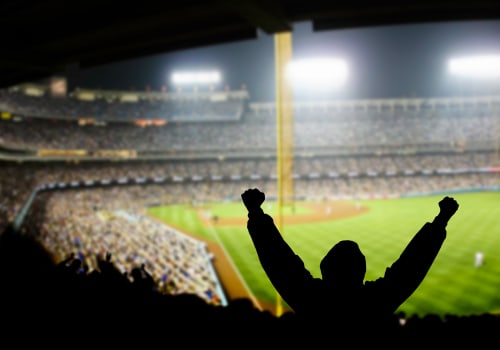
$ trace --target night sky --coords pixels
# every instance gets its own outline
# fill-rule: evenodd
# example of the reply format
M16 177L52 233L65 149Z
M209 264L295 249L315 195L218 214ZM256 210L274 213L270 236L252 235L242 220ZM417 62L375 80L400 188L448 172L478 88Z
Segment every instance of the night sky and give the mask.
M470 21L386 26L313 32L311 22L298 23L293 26L293 58L307 58L317 56L333 56L345 59L350 66L350 76L345 86L327 98L380 98L425 97L500 92L500 83L472 83L448 76L446 65L449 57L482 54L500 54L500 21ZM163 84L172 89L169 77L173 70L200 69L216 69L222 72L224 80L220 87L227 85L236 90L245 83L253 101L272 101L274 97L274 36L261 33L257 39L162 54L81 70L78 77L78 85L83 88L94 88L128 90L132 88L142 90L147 86L159 91Z

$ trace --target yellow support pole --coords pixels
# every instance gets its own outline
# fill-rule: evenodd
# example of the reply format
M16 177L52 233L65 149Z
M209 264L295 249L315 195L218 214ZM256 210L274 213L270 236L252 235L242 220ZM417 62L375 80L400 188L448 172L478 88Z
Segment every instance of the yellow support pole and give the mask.
M277 202L278 211L276 224L282 234L284 233L283 220L283 209L286 204L293 205L294 197L293 170L293 156L294 152L293 141L294 134L293 125L293 105L292 88L286 76L286 68L292 57L292 34L289 32L275 34L275 61L276 83L276 126L277 152L276 156L277 162ZM284 312L280 295L277 295L276 314L279 317Z

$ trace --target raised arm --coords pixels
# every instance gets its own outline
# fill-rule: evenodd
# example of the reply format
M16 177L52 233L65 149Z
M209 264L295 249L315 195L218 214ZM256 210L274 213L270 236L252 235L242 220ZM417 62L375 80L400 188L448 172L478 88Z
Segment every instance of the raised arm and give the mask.
M268 277L273 285L285 300L289 303L293 303L295 293L303 282L309 281L312 277L308 270L305 269L304 264L300 257L294 253L290 246L286 243L271 217L262 210L261 206L265 199L265 194L257 189L247 189L241 196L244 204L248 211L248 218L247 227L261 264Z
M378 281L385 286L384 289L387 294L387 300L395 309L406 300L418 287L425 277L436 258L446 237L446 227L450 219L457 211L459 206L455 199L450 197L444 197L439 203L440 211L433 221L425 223L417 233L411 240L397 260L386 271L384 277Z

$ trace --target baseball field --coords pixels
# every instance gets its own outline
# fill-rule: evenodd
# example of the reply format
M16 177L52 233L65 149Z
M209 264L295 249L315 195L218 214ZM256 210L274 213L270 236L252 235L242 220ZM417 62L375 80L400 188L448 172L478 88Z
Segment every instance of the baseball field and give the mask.
M296 202L294 207L284 207L282 213L282 234L291 247L302 259L313 276L320 277L319 263L328 250L339 240L348 239L356 241L365 255L367 263L366 280L373 280L383 275L386 269L396 260L412 237L426 221L432 221L439 210L438 203L445 195L433 195L407 198L350 201ZM416 292L399 309L409 315L438 314L470 315L500 311L500 192L450 193L459 202L460 208L447 226L447 238L438 256L425 279ZM249 297L263 309L275 311L277 305L287 308L270 283L261 267L246 228L246 210L241 202L207 203L202 206L177 205L148 208L149 214L188 234L206 242L214 256L214 265L228 297ZM276 203L266 201L263 205L263 210L275 218L278 214ZM477 267L475 259L478 252L483 254L482 264Z

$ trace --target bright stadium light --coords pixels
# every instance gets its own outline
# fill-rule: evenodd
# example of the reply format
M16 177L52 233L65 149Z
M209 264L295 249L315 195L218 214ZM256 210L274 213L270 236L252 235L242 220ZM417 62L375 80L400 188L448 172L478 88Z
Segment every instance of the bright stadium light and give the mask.
M489 55L485 56L478 56L466 57L450 59L448 66L449 72L453 75L461 77L470 78L485 79L483 80L498 79L500 76L500 55Z
M312 59L293 60L287 67L287 75L293 85L304 87L321 89L338 87L343 85L347 79L349 72L348 65L344 60L331 58L316 58Z
M215 84L220 83L222 79L220 71L179 71L177 72L173 72L171 76L171 82L177 85L202 84Z

